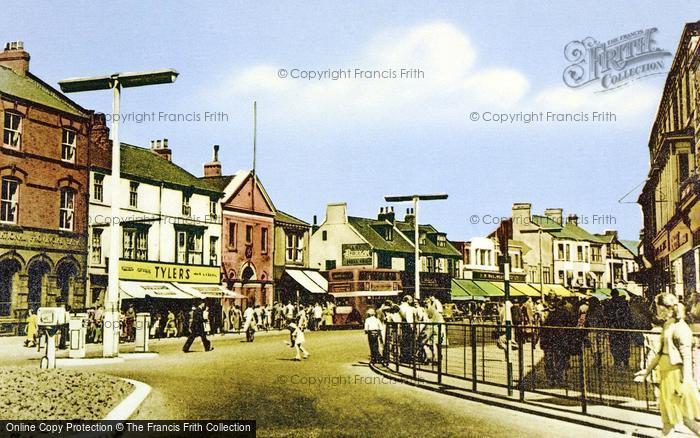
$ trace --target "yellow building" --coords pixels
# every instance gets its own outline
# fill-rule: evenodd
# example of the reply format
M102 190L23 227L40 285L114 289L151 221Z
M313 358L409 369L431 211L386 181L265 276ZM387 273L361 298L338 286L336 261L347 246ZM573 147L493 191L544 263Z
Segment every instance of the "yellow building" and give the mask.
M666 83L649 139L650 169L646 183L638 200L644 216L644 226L642 234L641 256L644 263L643 279L649 287L649 295L668 290L684 297L700 290L698 282L700 254L700 175L698 168L700 161L700 21L686 25L680 40Z

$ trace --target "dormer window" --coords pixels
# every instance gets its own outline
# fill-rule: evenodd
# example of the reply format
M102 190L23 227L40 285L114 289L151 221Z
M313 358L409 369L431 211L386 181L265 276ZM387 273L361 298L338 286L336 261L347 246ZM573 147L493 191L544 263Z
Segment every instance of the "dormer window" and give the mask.
M446 237L442 235L438 235L437 238L437 246L440 247L445 247L446 245Z
M390 241L394 240L393 239L393 228L391 227L387 227L385 231L385 240Z

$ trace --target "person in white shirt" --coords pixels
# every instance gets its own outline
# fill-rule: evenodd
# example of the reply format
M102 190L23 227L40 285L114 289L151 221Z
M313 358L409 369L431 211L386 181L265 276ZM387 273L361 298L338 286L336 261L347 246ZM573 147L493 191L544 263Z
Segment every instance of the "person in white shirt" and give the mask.
M294 323L289 324L289 328L291 332L291 345L295 348L296 354L294 360L299 361L301 360L300 353L303 353L303 358L306 359L309 357L310 353L304 348L305 338L304 332L302 328L298 326Z
M371 355L370 358L370 363L373 364L381 361L381 356L379 346L379 339L381 331L381 324L379 320L375 315L377 314L374 309L370 308L367 312L364 326L364 330L368 337L368 341Z
M414 353L414 326L413 326L415 310L412 304L414 298L407 294L403 299L401 305L399 306L399 310L403 323L401 326L401 361L409 363L413 361Z
M246 334L246 338L247 342L253 342L254 334L256 330L255 313L253 308L254 307L250 306L245 309L243 316L244 320L243 330Z
M323 309L318 302L317 302L313 308L314 328L314 330L318 331L320 329L322 317L323 317Z

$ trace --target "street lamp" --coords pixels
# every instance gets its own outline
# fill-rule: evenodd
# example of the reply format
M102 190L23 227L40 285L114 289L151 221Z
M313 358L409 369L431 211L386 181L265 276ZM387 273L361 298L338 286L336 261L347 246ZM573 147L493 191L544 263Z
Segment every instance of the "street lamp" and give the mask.
M103 357L117 357L119 352L119 265L120 243L117 220L120 209L119 205L120 179L120 151L119 128L121 88L126 88L173 83L176 79L179 73L172 69L133 73L116 73L108 76L67 79L59 82L60 89L65 93L112 89L113 93L111 130L112 134L112 169L111 188L112 198L111 202L110 241L108 272L108 284L107 293L104 301L103 334Z
M448 198L447 193L439 193L441 194L421 195L414 194L414 195L385 196L385 200L388 202L406 202L411 201L413 202L414 216L414 246L415 250L414 267L414 284L415 290L414 295L416 300L420 300L420 287L419 264L419 232L418 209L418 200L443 200Z

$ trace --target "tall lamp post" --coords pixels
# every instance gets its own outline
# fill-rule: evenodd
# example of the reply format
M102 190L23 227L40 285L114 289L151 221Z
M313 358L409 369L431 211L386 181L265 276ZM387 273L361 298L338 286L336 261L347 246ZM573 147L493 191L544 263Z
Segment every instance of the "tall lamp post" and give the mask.
M418 200L443 200L448 198L447 193L439 193L441 194L421 195L415 195L385 196L385 200L388 202L404 202L413 201L414 216L414 246L415 250L414 257L414 295L416 300L420 300L420 286L419 263L419 232L418 209Z
M155 71L134 73L116 73L108 76L77 78L71 78L59 82L59 86L64 93L68 93L112 89L112 119L111 123L112 141L112 166L110 190L112 199L111 200L110 242L108 272L108 286L106 296L104 300L103 335L103 357L116 357L119 353L119 262L120 251L119 226L116 220L120 211L119 199L120 191L120 144L119 135L120 101L121 89L125 88L174 83L179 73L172 69Z

